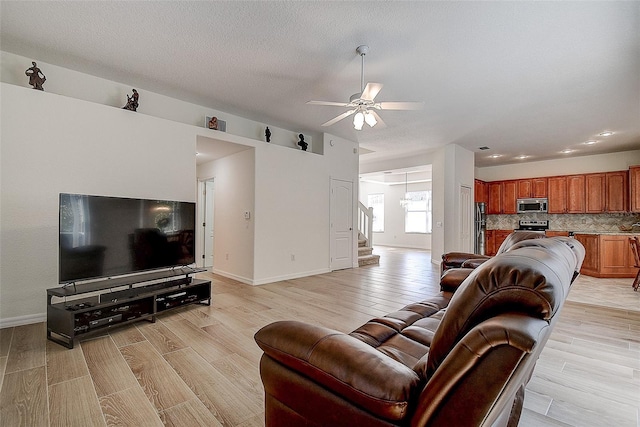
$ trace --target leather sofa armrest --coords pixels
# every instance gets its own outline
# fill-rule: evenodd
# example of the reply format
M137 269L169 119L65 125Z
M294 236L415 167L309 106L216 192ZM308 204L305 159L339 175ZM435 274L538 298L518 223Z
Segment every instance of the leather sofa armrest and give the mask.
M401 420L407 415L421 382L416 372L357 339L341 332L296 321L280 321L265 326L255 334L255 340L266 355L288 368L320 384L342 398L376 415L389 420Z
M489 259L491 258L489 257L481 257L477 258L469 259L463 262L461 266L463 268L469 268L474 269L478 267Z
M463 281L473 272L474 268L451 268L443 273L440 280L440 285L441 291L455 293L455 292Z
M470 259L490 259L491 257L478 254L467 253L461 252L450 252L442 255L441 272L443 272L451 268L457 268L461 267L464 262Z

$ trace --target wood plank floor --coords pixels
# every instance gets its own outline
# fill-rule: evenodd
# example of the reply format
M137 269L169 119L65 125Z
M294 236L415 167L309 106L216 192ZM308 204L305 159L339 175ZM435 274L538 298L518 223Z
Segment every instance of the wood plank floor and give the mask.
M142 321L78 343L72 351L47 341L44 323L0 330L0 426L149 426L153 425L198 426L264 426L263 394L258 369L261 352L253 340L254 333L262 326L280 319L297 319L349 332L369 319L438 293L439 267L430 263L430 253L425 251L379 247L374 250L381 255L380 265L365 267L253 287L208 274L212 281L212 306L193 306L162 315L156 324ZM640 292L633 292L630 279L596 279L581 277L574 285L556 328L543 352L527 390L520 426L639 426L640 388Z

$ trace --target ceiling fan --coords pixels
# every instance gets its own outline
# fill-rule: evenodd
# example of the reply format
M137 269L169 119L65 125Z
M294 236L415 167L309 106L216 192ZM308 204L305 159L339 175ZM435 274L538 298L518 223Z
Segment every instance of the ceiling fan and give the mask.
M345 118L355 114L353 123L356 130L361 130L365 122L371 127L375 126L377 123L379 127L387 127L375 110L421 110L424 106L424 102L375 102L375 98L382 88L383 84L369 82L364 86L364 57L369 51L369 47L365 45L357 46L356 52L361 56L361 92L352 95L348 103L340 102L318 101L309 101L306 103L312 105L337 106L350 108L349 110L322 124L322 126L330 126Z

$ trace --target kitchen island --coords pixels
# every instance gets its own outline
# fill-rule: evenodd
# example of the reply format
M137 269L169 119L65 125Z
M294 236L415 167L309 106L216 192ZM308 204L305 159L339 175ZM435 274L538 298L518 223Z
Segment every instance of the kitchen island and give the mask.
M637 268L634 267L635 263L634 257L629 244L629 238L635 236L640 236L640 233L622 232L574 232L574 237L584 245L586 253L580 273L584 275L601 278L635 278L637 273Z

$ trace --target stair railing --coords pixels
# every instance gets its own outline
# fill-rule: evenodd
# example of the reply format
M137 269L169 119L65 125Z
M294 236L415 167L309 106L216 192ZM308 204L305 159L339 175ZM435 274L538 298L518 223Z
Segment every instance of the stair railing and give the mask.
M359 201L358 212L358 229L361 234L366 237L366 247L372 247L372 235L373 219L373 208L368 208Z

